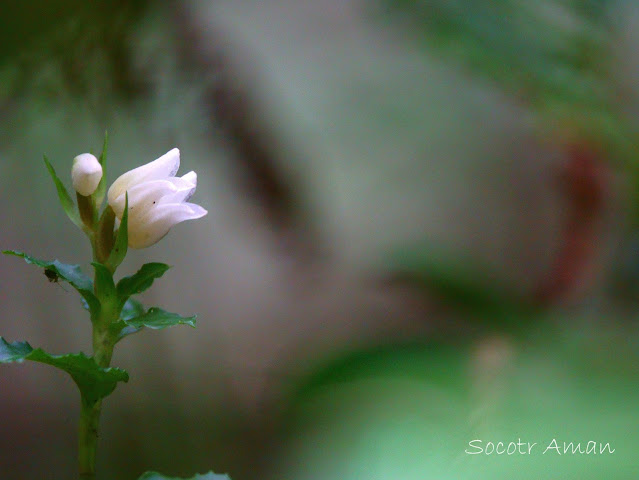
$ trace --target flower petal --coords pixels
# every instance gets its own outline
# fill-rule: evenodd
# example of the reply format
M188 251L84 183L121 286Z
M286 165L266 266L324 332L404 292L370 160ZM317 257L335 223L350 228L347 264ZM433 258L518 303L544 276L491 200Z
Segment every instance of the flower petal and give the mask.
M161 203L176 203L184 201L187 197L191 195L196 188L193 184L178 177L174 177L165 179L154 180L137 184L128 189L129 203L129 213L134 216L148 210ZM117 217L121 218L124 209L125 199L124 193L110 203Z
M206 215L208 211L199 205L191 203L178 203L172 204L159 205L157 209L153 213L153 222L167 222L172 226L187 220L190 220L200 218Z
M164 204L185 202L187 200L195 193L197 182L197 177L196 173L192 171L182 177L169 179L172 180L177 188L175 192L164 195L159 203Z
M178 149L173 149L153 162L125 173L114 182L108 193L108 200L116 215L116 225L120 221L124 212L126 195L128 192L128 240L130 248L144 248L157 242L176 224L186 220L199 218L207 214L206 210L195 204L186 203L196 190L197 182L197 174L192 171L180 177L175 177L180 161Z
M194 187L195 186L197 185L197 175L195 171L191 171L181 177L180 178L185 181L192 183Z
M149 163L129 171L125 173L115 180L109 189L108 194L108 202L113 208L113 203L128 190L135 185L148 181L166 178L174 176L179 168L180 162L180 154L179 149L174 148L159 158Z
M171 227L186 220L201 218L208 213L205 209L198 205L189 203L177 203L173 204L161 204L150 210L145 222L132 222L129 231L128 241L131 248L144 248L154 244L166 235Z

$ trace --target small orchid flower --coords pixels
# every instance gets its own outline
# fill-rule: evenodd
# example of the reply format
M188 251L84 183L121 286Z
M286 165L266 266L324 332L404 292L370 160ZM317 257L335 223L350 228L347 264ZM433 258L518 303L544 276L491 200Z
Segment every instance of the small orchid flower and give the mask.
M89 153L85 153L79 155L74 158L71 172L73 188L81 195L88 196L93 194L97 188L103 174L103 170L101 165L95 156Z
M186 202L196 190L197 176L194 170L180 177L175 176L180 164L180 151L174 148L154 161L124 173L110 187L107 194L108 202L119 221L124 213L126 195L128 191L128 243L131 248L144 248L154 244L166 235L171 227L183 221L200 218L207 214L206 210L198 205Z

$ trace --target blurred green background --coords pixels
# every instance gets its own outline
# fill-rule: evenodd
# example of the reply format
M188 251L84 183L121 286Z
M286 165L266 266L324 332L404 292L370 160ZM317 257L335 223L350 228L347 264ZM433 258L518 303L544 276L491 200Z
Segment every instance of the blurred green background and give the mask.
M132 375L104 404L98 464L101 479L134 479L147 469L187 477L198 471L228 472L233 479L638 479L639 405L637 202L636 133L639 8L631 2L583 0L505 1L183 1L49 2L29 0L25 6L2 6L0 26L0 247L86 266L89 248L58 206L41 155L46 154L69 186L71 158L84 151L99 152L105 129L109 129L109 179L179 146L183 172L196 169L200 180L194 200L210 211L203 221L181 224L153 248L132 252L120 269L126 275L148 260L174 266L142 299L185 315L198 313L198 327L144 332L122 343L112 362ZM0 478L71 478L75 471L77 395L70 378L41 364L0 367ZM26 340L53 353L90 350L89 327L77 297L14 257L0 257L0 334L9 341ZM539 443L531 455L466 455L473 440ZM580 455L541 453L554 437L559 442L610 443L614 454Z

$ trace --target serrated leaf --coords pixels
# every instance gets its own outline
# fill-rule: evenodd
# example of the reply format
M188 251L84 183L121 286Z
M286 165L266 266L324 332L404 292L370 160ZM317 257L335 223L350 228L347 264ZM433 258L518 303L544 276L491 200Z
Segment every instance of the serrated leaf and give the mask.
M37 259L19 251L10 250L6 250L1 253L11 255L23 258L27 264L35 265L45 269L45 271L53 272L59 278L67 282L78 291L86 302L90 310L92 319L96 318L100 311L100 304L93 292L93 284L90 278L83 273L79 265L64 264L55 259L53 262Z
M51 355L39 348L34 350L27 342L19 342L9 343L0 336L0 363L21 362L25 360L29 360L47 364L68 372L80 390L83 402L87 405L91 405L112 393L118 382L128 382L129 377L126 371L116 368L100 368L92 357L87 357L84 353L61 355Z
M109 327L112 334L114 334L118 341L131 334L136 333L142 329L140 328L128 325L126 321L144 314L144 308L141 303L134 299L128 299L125 303L120 314L120 319Z
M32 264L43 268L52 270L62 279L68 282L75 288L79 290L92 290L93 287L91 279L82 272L79 265L64 264L55 259L53 262L38 259L19 251L11 250L4 250L2 254L17 256L23 258L27 264Z
M188 325L195 328L196 320L196 316L184 317L174 313L169 312L157 307L153 307L145 312L142 304L130 298L124 306L119 320L110 326L111 333L116 336L118 341L131 334L136 333L146 327L152 329L157 330L166 328L177 325Z
M170 267L162 263L155 262L144 264L136 273L130 276L124 277L117 283L117 290L118 296L122 299L127 299L130 295L138 294L148 289L156 278L160 278Z
M196 316L184 317L178 314L169 312L157 307L151 307L146 313L132 318L125 321L127 325L137 328L147 327L153 329L161 329L181 324L185 324L195 328L196 320Z
M103 265L98 262L91 262L95 270L95 291L102 305L111 304L116 302L117 296L116 288L114 283L112 274L105 265Z
M169 477L156 472L147 472L142 475L138 480L232 480L227 474L216 474L211 471L204 474L196 474L195 476L187 478L179 477Z
M32 347L26 342L20 342L8 343L0 336L0 362L4 363L21 362L27 355L33 351Z
M119 226L114 244L106 263L109 269L114 272L124 259L127 253L128 247L128 192L125 195L125 205L121 221Z
M95 200L95 205L99 208L103 201L106 191L107 165L106 166L107 155L108 133L109 132L105 131L103 146L103 148L99 158L99 162L102 167L102 177L98 185L96 190L93 195Z
M82 230L84 230L84 226L77 210L70 196L65 187L58 177L53 167L45 154L44 159L46 167L54 182L58 195L59 200L65 212L71 221Z

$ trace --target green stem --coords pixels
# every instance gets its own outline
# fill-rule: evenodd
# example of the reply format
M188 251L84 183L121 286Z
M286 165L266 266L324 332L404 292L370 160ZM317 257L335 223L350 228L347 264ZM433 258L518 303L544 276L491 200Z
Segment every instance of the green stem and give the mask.
M89 404L84 397L82 402L78 434L78 456L80 480L95 480L95 466L97 446L99 434L99 423L102 404L101 400ZM107 261L110 252L113 246L113 228L115 216L109 206L98 223L95 207L91 198L78 196L78 207L84 206L85 211L82 217L85 225L85 231L91 243L93 254L93 260L103 264ZM108 368L112 358L115 341L108 328L118 319L120 313L114 299L105 299L97 289L95 293L101 304L100 316L92 322L93 359L101 368ZM94 280L94 285L99 286L97 271ZM113 275L115 268L111 269L107 266Z
M113 322L110 321L104 325L97 321L93 328L93 341L94 359L99 366L103 368L108 368L110 364L113 353L114 346L113 339L108 330L108 326Z
M82 397L82 403L78 435L78 456L80 480L95 480L95 464L98 438L99 434L99 421L101 412L102 400L89 404ZM103 312L99 319L93 323L93 358L100 367L105 368L109 367L114 349L114 341L109 332L109 326L114 320L111 310L103 306Z
M79 468L80 480L95 480L95 464L99 424L99 420L101 409L101 400L89 406L83 399L82 404L78 435L79 441Z

